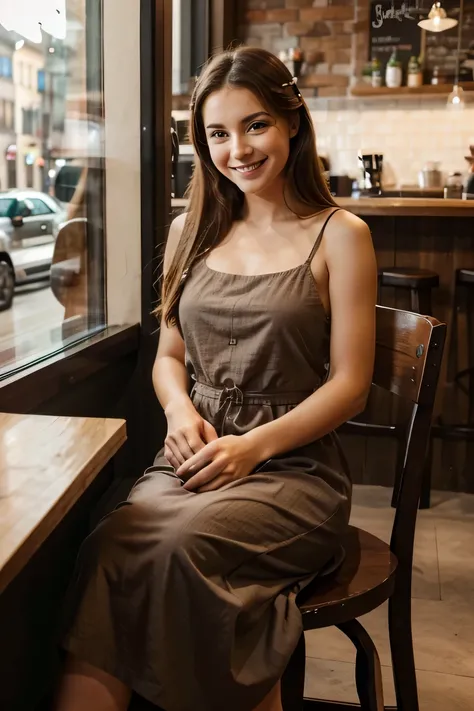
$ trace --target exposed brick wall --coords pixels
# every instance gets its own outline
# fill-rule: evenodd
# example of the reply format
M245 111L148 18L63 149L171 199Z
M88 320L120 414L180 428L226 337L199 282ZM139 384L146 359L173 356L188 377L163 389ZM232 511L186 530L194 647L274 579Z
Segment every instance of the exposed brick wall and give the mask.
M304 75L298 80L304 96L342 96L346 94L352 78L360 75L363 64L367 61L369 0L239 0L240 18L240 36L246 44L263 47L277 54L280 50L298 47L304 51L306 63Z

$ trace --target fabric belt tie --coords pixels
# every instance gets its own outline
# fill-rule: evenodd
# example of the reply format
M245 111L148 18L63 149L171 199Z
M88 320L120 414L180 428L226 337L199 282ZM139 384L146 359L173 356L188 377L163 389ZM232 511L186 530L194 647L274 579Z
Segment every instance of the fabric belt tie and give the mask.
M269 392L243 391L230 379L227 379L222 387L215 387L203 382L196 381L192 389L191 396L195 393L219 401L219 410L226 401L236 405L251 405L255 404L272 405L291 405L295 406L314 393L316 387L310 390Z

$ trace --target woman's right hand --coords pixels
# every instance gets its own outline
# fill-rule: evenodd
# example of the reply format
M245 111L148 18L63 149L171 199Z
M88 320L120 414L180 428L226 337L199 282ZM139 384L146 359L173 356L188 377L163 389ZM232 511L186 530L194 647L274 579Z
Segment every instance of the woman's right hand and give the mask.
M180 403L168 406L165 411L168 427L167 434L164 444L164 455L171 465L176 469L211 441L218 439L218 435L214 427L200 416L190 401L189 404Z

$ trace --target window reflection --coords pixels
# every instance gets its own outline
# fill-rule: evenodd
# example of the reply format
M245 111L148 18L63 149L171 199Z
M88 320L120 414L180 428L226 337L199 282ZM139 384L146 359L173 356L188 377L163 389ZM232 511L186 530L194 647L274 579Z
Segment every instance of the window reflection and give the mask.
M56 0L52 2L30 0L31 13L18 12L12 2L0 18L0 378L18 367L60 349L91 331L104 326L103 201L102 40L95 21L100 14L100 1L95 2L99 15L90 16L88 0Z

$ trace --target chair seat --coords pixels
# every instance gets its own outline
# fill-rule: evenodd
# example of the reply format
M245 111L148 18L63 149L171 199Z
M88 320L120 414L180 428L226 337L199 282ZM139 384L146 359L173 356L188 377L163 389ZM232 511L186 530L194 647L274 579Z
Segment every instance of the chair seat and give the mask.
M439 286L439 274L430 270L405 267L388 267L379 270L379 277L382 286L389 286L414 289L420 289L435 288Z
M398 561L387 544L364 530L350 526L343 543L346 553L345 560L335 572L325 577L318 577L299 594L298 605L302 614L304 629L315 629L343 623L361 616L376 608L392 595Z
M474 268L461 268L456 271L456 280L458 284L474 286Z

